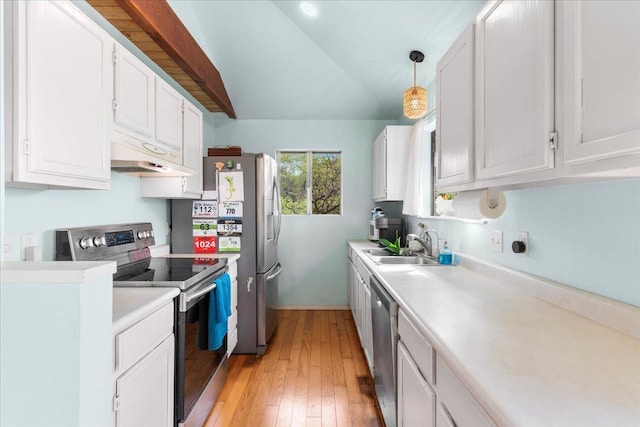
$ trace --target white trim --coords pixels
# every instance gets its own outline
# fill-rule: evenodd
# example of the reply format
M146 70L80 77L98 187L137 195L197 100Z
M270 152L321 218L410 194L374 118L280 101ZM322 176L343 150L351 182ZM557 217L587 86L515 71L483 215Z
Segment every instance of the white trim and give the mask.
M278 310L343 310L347 311L350 310L349 305L287 305L283 306L276 306L275 309Z

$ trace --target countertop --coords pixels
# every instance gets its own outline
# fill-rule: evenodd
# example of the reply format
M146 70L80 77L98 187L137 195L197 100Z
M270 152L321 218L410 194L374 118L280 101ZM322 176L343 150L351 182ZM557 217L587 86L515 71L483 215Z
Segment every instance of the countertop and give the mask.
M150 287L134 287L130 288L122 287L114 287L113 292L113 333L116 334L170 301L177 296L180 292L178 288ZM155 253L154 256L168 257L173 258L226 258L228 263L236 261L240 258L240 254L169 254L160 247L160 250Z
M498 425L539 426L561 425L572 426L640 426L640 340L634 337L527 294L505 282L504 275L497 275L500 279L459 266L427 266L377 265L361 251L374 246L368 241L349 241L358 256L378 278L433 345L436 351L454 371ZM638 311L631 307L631 322L640 328Z
M113 289L113 313L112 317L113 327L113 334L116 334L147 315L166 304L179 294L179 288L165 288L139 287L133 288L117 287Z
M35 262L4 262L0 263L1 279L3 283L40 283L44 284L67 283L83 283L93 279L112 275L116 270L116 263L112 261L107 262L103 261L39 261Z

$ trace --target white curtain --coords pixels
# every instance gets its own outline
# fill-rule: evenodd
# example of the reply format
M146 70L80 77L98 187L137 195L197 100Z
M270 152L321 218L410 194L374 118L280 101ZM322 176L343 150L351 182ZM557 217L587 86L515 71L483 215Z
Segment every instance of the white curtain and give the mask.
M414 124L412 129L408 153L407 177L404 197L402 213L406 215L424 216L424 196L422 178L422 157L424 130L424 120L420 120Z

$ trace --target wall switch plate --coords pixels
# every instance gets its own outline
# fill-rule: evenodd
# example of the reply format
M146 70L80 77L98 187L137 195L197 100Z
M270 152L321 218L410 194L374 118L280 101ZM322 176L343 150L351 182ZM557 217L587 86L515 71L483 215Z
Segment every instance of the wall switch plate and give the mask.
M21 234L20 258L21 262L26 260L26 253L25 249L28 247L39 246L37 240L36 234L30 233L25 234Z
M491 235L491 240L490 242L492 251L500 253L503 252L503 232L501 231L493 231Z
M4 246L3 250L4 254L3 260L6 261L13 261L14 259L15 244L14 237L13 235L5 235L4 238Z
M529 245L528 241L529 233L527 232L520 231L517 236L517 240L522 242L525 244L525 248L524 252L520 253L523 255L528 255Z

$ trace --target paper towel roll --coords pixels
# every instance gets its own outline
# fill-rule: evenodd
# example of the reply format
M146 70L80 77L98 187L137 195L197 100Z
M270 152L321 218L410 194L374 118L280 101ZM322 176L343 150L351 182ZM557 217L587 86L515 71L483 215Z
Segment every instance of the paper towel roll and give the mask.
M506 199L503 193L498 190L491 189L489 190L477 190L458 193L453 201L452 214L447 216L454 216L465 219L480 219L482 218L495 219L502 215L506 207Z
M495 219L501 216L504 212L506 208L506 197L501 191L493 189L487 189L482 192L479 204L480 211L484 218Z

